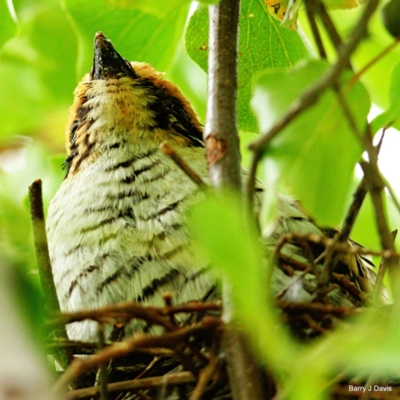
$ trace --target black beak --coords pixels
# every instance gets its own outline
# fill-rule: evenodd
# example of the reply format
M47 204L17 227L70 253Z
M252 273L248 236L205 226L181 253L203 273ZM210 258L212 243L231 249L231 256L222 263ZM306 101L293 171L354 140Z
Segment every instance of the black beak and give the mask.
M93 64L90 75L92 80L103 80L115 78L119 78L123 76L129 76L133 78L138 78L129 62L120 56L111 43L111 41L104 36L101 31L95 34L94 45L94 55Z

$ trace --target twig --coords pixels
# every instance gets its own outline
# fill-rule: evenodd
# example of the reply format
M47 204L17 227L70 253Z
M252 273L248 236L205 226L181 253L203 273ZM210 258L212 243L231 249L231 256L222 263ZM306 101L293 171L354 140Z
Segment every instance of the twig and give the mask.
M375 283L373 294L373 299L375 304L378 304L381 293L383 286L383 282L387 269L387 265L386 258L382 257L377 276ZM398 232L399 231L395 230L391 233L392 235L392 239L394 243L395 240Z
M353 201L349 209L342 226L338 239L339 242L344 242L348 240L350 234L360 210L365 198L368 191L368 186L364 175L353 196ZM383 129L382 135L379 142L376 146L377 156L381 149L385 134L386 129Z
M339 274L334 272L332 275L333 281L337 283L349 292L358 298L363 302L370 296L361 290L352 282L344 275Z
M338 237L339 242L344 242L348 240L350 234L353 227L362 205L365 199L367 192L367 186L366 181L364 176L353 195L353 200L351 205L348 211Z
M164 154L168 155L175 163L194 183L198 185L200 189L204 190L208 188L208 186L196 172L184 161L166 141L164 141L160 144L160 148Z
M251 161L249 172L246 180L245 185L246 198L249 210L253 213L254 205L253 207L254 199L254 191L258 166L262 156L262 151L255 151L252 156Z
M167 316L178 313L185 313L200 312L212 310L222 310L221 302L214 302L196 303L194 302L182 305L162 307L145 306L135 302L123 302L107 306L93 310L83 310L71 313L64 313L48 322L50 326L81 321L87 319L103 322L111 319L122 318L138 318L143 319L149 322L163 326L170 330L174 330L178 328L168 320L161 318Z
M50 342L44 348L52 350L50 349L61 347L70 347L73 353L74 354L92 355L97 349L97 344L94 342L88 342L66 341L59 340ZM147 348L145 349L138 349L132 352L132 356L141 355L146 355L156 357L175 357L175 352L171 350L160 348ZM114 342L105 342L105 346L111 346Z
M55 313L60 312L60 307L54 282L53 274L50 260L48 246L43 207L42 192L42 184L41 180L35 180L29 188L29 196L31 212L31 217L34 241L37 261L40 279L43 292L50 312ZM71 362L73 355L67 348L59 349L59 353L62 367L66 368ZM54 331L57 338L69 340L65 326L60 326Z
M400 41L400 37L397 37L394 42L384 49L379 53L372 59L354 75L352 77L347 84L346 87L354 85L366 71L379 61L394 48L395 48Z
M190 400L201 400L206 389L208 383L213 377L217 369L219 362L218 353L217 355L214 349L209 362L207 366L202 370L198 378L198 381L190 397ZM214 346L215 348L215 341Z
M325 6L322 1L318 0L313 0L312 4L318 14L321 21L335 49L338 50L343 44L342 40L328 12L327 11ZM350 67L350 62L349 65Z
M142 379L144 375L145 375L153 369L159 362L162 358L163 357L154 357L153 359L146 367L135 379L136 380Z
M283 235L277 245L284 244L292 240L299 239L306 240L318 244L322 244L326 247L333 246L336 251L341 252L345 254L349 254L368 255L379 256L387 258L392 257L400 257L400 254L395 251L383 249L378 251L379 250L366 249L354 243L351 248L347 243L336 243L335 245L333 239L330 238L323 235L311 234L288 233ZM306 266L306 263L301 263Z
M159 377L144 378L137 380L130 380L122 382L112 383L107 386L108 392L121 392L152 388L162 388L166 386L173 386L191 383L195 383L196 379L190 372L180 372L178 373L170 374ZM95 396L99 393L99 387L91 387L68 392L65 396L66 400L70 400L83 399Z
M393 283L392 287L395 300L400 306L400 292L397 288L398 285L396 283L400 277L398 269L399 259L398 255L394 255L396 251L391 233L390 232L384 209L383 200L383 195L385 186L379 171L377 160L377 153L372 144L372 138L369 130L367 131L368 137L371 140L366 142L368 146L367 150L369 158L369 162L363 161L360 164L366 177L375 213L375 219L377 226L382 249L391 251L393 254L388 257L385 263L385 266L388 270Z
M314 12L315 8L315 4L309 1L305 1L305 5L306 9L307 17L313 36L316 45L321 59L327 59L327 56L323 43L319 30L318 26L316 22Z
M54 387L54 391L61 390L78 377L82 373L114 358L121 357L139 348L154 347L163 347L175 349L181 343L186 340L191 336L207 332L213 331L221 325L220 321L214 318L206 317L201 322L188 327L184 328L158 336L142 335L138 335L130 339L115 344L102 350L94 355L84 359L75 359L63 375L57 382Z
M301 319L305 320L311 329L321 334L325 334L329 331L320 326L308 313L305 313L300 316Z

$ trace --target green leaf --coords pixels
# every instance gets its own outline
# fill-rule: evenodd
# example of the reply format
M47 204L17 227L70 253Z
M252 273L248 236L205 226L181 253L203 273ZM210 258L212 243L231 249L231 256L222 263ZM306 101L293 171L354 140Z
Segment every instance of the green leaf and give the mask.
M213 5L218 3L222 0L199 0L199 3L206 5Z
M350 128L334 92L330 90L324 93L316 104L298 117L275 138L266 150L264 163L266 176L277 171L280 182L290 186L295 197L300 199L305 208L317 219L319 224L334 226L338 224L344 215L355 165L363 151L354 133ZM325 62L310 61L289 71L266 73L259 78L252 104L263 131L267 131L278 118L282 117L290 104L297 99L299 95L326 71L327 66ZM360 83L350 89L341 91L351 109L354 120L360 131L363 131L370 105L368 94Z
M249 287L253 288L252 293L246 293L247 297L260 296L265 297L255 287L260 288L260 276L264 275L262 264L262 250L258 242L257 233L254 227L246 222L243 210L235 197L228 197L218 198L210 195L205 202L198 206L194 215L194 221L195 231L207 251L207 255L216 266L220 267L224 275L228 276L233 285L239 285L244 284L240 291L246 291Z
M175 8L180 6L186 3L190 3L190 0L171 0L167 1L159 0L137 0L133 1L125 0L107 0L107 2L110 6L114 8L127 9L131 10L136 9L145 13L151 14L157 16L159 19L164 17Z
M381 128L389 126L393 126L399 130L400 128L400 62L394 68L391 75L390 87L389 91L390 103L390 107L386 111L379 115L373 120L372 125L372 129L373 133L377 132Z
M94 34L98 31L102 31L108 38L112 40L118 52L125 58L129 60L142 61L150 63L158 70L165 71L169 68L173 58L175 48L183 32L190 3L186 1L184 6L171 8L166 16L162 18L139 10L129 2L124 7L118 6L112 1L106 0L90 0L83 2L76 0L64 0L65 5L74 23L78 37L79 51L78 74L80 76L89 71L92 63L93 53L93 42Z
M0 0L0 13L1 17L0 30L0 50L6 42L16 34L17 29L16 18L14 14L14 10L9 8L12 7L12 1L7 2L7 0ZM0 52L1 55L1 49Z
M252 338L258 354L275 365L277 369L282 368L282 364L289 363L296 358L298 348L281 326L276 315L276 310L270 301L267 288L268 282L265 264L273 269L273 264L267 261L266 250L262 248L255 225L244 213L241 204L235 196L226 194L219 197L208 195L205 201L198 204L192 213L191 225L201 250L214 267L231 284L232 305L237 317ZM270 331L274 331L274 335L270 335Z
M299 60L308 56L307 51L297 32L285 29L279 26L279 22L270 16L266 8L261 0L243 0L241 4L240 25L239 57L238 92L238 122L240 130L250 132L258 132L257 123L249 105L252 94L254 80L263 69L278 69L292 66ZM203 70L207 72L208 44L208 11L206 7L199 6L191 18L186 33L186 47L189 55Z
M363 0L324 0L324 4L330 9L349 9L357 7L361 4L365 3L364 2Z
M2 86L0 93L0 142L4 143L16 134L30 135L39 132L49 146L62 140L64 127L66 122L68 106L72 100L72 92L76 83L75 69L76 55L76 41L66 14L62 10L57 0L43 0L38 4L32 1L26 4L16 3L19 20L19 29L18 36L9 41L4 48L0 64L0 79Z

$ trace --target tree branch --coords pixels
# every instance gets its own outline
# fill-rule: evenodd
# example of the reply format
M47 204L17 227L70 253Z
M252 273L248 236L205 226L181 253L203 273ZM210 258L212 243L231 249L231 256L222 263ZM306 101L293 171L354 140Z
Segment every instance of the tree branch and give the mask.
M47 236L45 226L42 195L42 184L41 180L35 180L29 188L29 196L33 234L37 261L41 285L48 308L51 313L60 313L60 307L54 282L53 274L49 254ZM65 368L69 365L73 357L69 349L64 348L60 348L58 352L62 367ZM55 336L60 339L68 340L65 324L54 329Z
M240 4L239 0L223 0L218 4L209 7L210 28L209 33L208 85L207 116L204 134L210 178L216 188L227 187L232 188L239 192L241 191L241 161L238 130L236 121L237 99L237 61L239 14Z
M222 0L219 4L210 6L209 11L210 28L209 35L208 84L207 119L205 125L204 140L206 144L206 152L210 178L214 186L219 190L232 189L242 195L241 162L236 114L237 86L237 64L240 0ZM237 400L264 398L262 386L259 378L255 373L254 358L244 344L245 339L242 334L237 332L237 327L232 318L234 313L230 299L230 285L225 281L223 294L224 306L224 319L226 323L223 336L223 343L226 353L228 370L233 398Z

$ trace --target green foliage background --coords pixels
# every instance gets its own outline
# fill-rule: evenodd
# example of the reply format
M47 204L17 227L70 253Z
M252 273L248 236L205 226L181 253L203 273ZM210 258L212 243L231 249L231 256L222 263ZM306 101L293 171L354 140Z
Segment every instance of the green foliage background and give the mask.
M64 177L60 167L64 156L64 131L73 90L82 76L90 70L93 38L96 31L102 31L126 59L150 62L179 85L192 102L204 122L205 118L208 20L207 5L216 1L204 1L189 18L190 0L157 0L132 2L125 0L0 0L0 254L34 278L36 266L33 250L27 200L27 187L34 179L41 178L44 183L45 207ZM262 162L261 175L271 188L277 185L302 200L305 206L322 224L339 225L355 187L354 168L362 150L347 126L332 93L327 93L317 105L284 131L272 144ZM303 90L318 79L327 67L326 63L314 61L315 52L304 13L300 12L301 32L284 29L267 12L263 0L243 0L240 21L238 119L242 142L244 163L248 162L247 144L261 131L265 131L287 108ZM261 344L263 357L271 362L287 384L287 397L299 399L325 398L322 387L334 369L341 367L358 335L348 337L341 331L327 342L317 343L305 350L294 344L282 332L281 341L267 340L269 323L275 322L272 310L266 308L263 318L257 318L257 313L241 313L246 322L255 328L257 346ZM388 121L399 120L399 47L369 70L346 96L361 130L372 101L386 111L373 122L377 132ZM198 224L199 237L211 229L217 237L226 236L227 248L243 249L243 253L235 258L237 268L230 271L232 282L241 282L241 261L249 258L256 243L242 234L228 236L238 221L212 200L208 209L199 211L202 221L215 214L226 221L217 225ZM351 61L359 69L394 40L384 30L378 12L371 21L369 35L362 43ZM380 248L368 200L362 210L353 234L354 239L373 249ZM351 354L353 367L373 359L377 366L388 365L388 357L396 363L400 355L389 351L395 340L391 335L383 348L375 349L367 356L355 346ZM259 282L260 268L254 265L254 275L249 279L245 291L235 286L241 310L255 309L263 288L252 290ZM360 12L356 9L331 12L332 17L345 37L354 25ZM387 205L393 227L399 227L400 218L389 200ZM378 329L366 337L379 344L382 332ZM360 323L360 333L369 323L366 319ZM326 45L333 60L334 54L326 39ZM223 225L233 228L219 232ZM338 346L338 350L332 355L332 346ZM299 361L293 364L294 354ZM218 255L216 261L224 265ZM240 232L249 232L245 226ZM209 249L211 258L215 249Z

